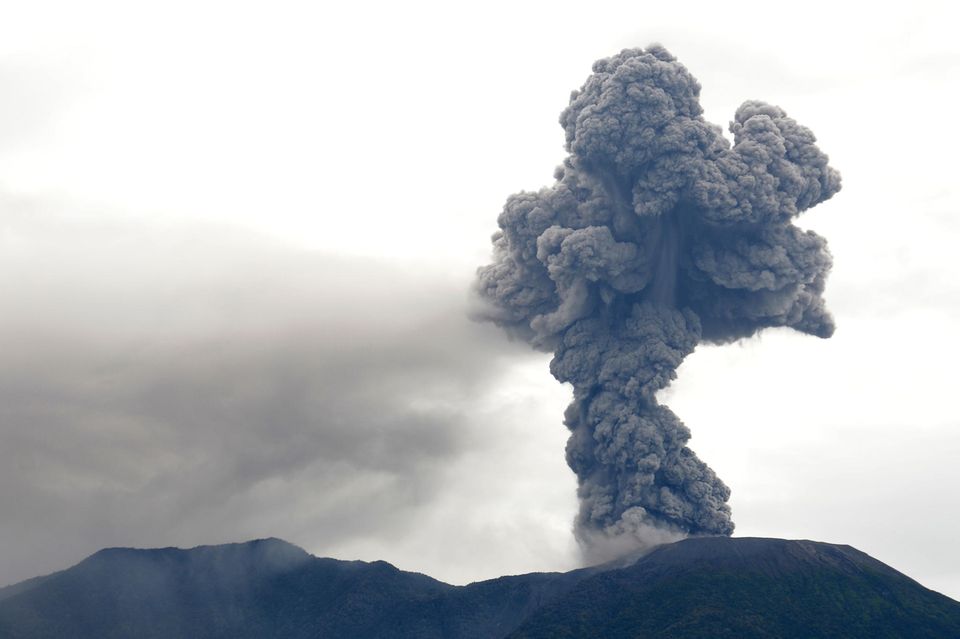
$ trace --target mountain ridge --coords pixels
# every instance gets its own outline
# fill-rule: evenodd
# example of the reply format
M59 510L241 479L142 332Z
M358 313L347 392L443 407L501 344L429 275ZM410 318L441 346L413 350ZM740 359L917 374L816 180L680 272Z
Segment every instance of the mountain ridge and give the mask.
M762 538L696 537L657 547L627 565L615 563L572 571L511 575L455 587L420 573L404 571L384 561L347 561L317 557L292 544L276 538L190 548L105 548L63 571L0 588L0 636L11 639L144 637L149 638L346 637L476 639L522 639L538 637L848 637L960 637L960 603L927 589L891 567L850 546L811 541Z

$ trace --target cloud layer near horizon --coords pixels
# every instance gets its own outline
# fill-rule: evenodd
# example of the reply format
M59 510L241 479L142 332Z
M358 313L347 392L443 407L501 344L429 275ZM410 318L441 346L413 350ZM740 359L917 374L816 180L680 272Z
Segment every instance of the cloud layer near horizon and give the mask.
M0 547L21 549L0 555L0 576L7 582L66 565L105 545L196 544L276 533L319 548L366 536L386 537L422 516L418 509L438 498L453 462L484 441L483 400L492 380L504 375L516 349L489 328L469 323L464 278L358 258L330 257L271 244L268 240L213 226L133 225L108 216L59 214L54 208L5 198L0 240L0 293L5 308L0 324L0 493Z

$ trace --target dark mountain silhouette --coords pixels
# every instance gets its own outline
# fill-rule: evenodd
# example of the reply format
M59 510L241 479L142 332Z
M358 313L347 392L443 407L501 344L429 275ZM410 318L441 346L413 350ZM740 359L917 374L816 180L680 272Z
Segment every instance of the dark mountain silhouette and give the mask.
M582 582L575 590L538 610L511 638L520 639L571 637L613 639L643 637L698 638L709 639L766 637L787 639L834 638L853 639L960 638L960 603L929 590L894 569L849 546L776 539L711 537L690 539L660 547L625 569L607 571Z
M0 637L5 639L216 638L429 638L638 637L805 637L881 638L886 637L960 638L960 603L926 589L895 570L850 547L805 541L719 537L694 538L657 548L626 567L607 566L562 573L537 573L496 579L454 587L421 574L402 571L385 562L342 561L314 557L297 547L277 539L190 549L104 549L68 570L0 589Z

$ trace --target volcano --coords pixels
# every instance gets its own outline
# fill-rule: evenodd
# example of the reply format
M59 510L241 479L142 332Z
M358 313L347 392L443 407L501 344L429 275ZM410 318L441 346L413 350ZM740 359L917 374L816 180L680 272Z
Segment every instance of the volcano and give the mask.
M390 638L447 639L554 638L733 637L960 638L960 603L928 589L890 567L847 545L759 538L699 537L660 546L639 558L565 573L532 573L455 586L381 562L344 561L316 557L278 538L188 549L104 549L68 569L0 589L0 636L7 639L214 638Z

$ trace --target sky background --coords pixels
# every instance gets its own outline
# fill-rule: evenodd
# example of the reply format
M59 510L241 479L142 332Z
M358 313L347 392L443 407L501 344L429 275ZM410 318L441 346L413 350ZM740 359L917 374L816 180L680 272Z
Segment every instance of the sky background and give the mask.
M507 195L546 186L565 154L558 116L596 59L660 41L700 80L706 119L725 126L744 99L765 99L812 129L845 181L842 192L798 221L827 238L836 263L825 294L839 327L830 341L774 329L741 344L697 348L663 398L694 432L690 445L731 488L736 535L802 538L853 545L947 595L960 600L960 414L956 408L960 287L956 111L960 57L951 2L877 3L868 10L835 2L758 3L355 3L335 8L309 2L40 2L0 4L0 585L69 566L103 546L191 546L277 535L318 555L386 561L458 584L511 573L572 568L579 562L570 527L576 509L574 476L564 463L562 412L572 392L549 376L546 357L469 318L472 273L490 258L489 239Z

